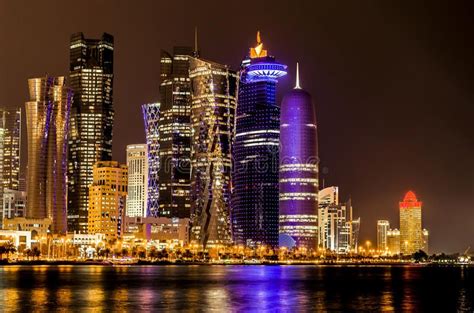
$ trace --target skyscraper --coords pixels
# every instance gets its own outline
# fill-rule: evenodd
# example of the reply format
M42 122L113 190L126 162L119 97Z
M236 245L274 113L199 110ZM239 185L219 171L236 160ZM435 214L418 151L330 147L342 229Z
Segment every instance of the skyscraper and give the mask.
M189 47L174 47L172 55L165 51L161 51L161 81L160 88L161 102L159 122L159 153L161 165L159 171L159 207L158 216L190 218L190 168L191 146L191 85L189 75L189 65L190 59L193 55L193 49Z
M234 136L235 112L237 96L238 80L238 75L227 66L196 58L190 58L190 76L192 88L192 105L191 114L192 134L191 143L192 149L191 160L192 164L191 185L191 214L192 224L191 237L193 241L205 247L231 243L230 209L231 175L232 166L231 157L231 149Z
M21 139L21 110L20 108L12 110L0 108L0 209L3 209L3 195L5 189L14 190L19 190L20 155ZM2 219L2 215L0 211L0 220Z
M122 223L124 216L125 205L127 193L127 166L114 161L98 161L93 167L93 182L90 187L88 218L88 232L91 234L99 233L104 234L107 240L113 240L119 238L122 233Z
M422 221L422 202L417 200L416 196L413 191L408 191L403 200L399 203L400 215L400 249L402 254L412 254L417 251L423 249L424 243L423 244Z
M388 250L388 246L387 235L390 228L390 226L389 221L385 220L378 220L377 223L377 249L378 249L380 253L384 253Z
M263 46L258 31L257 36L257 44L255 48L251 48L248 56L241 64L239 91L236 119L236 130L235 141L232 151L234 162L232 178L233 185L232 198L232 220L234 243L244 245L255 246L260 244L278 248L279 224L279 204L278 200L279 188L278 182L280 109L276 101L276 91L277 79L286 75L286 66L276 62L274 56L269 56Z
M158 217L159 207L159 175L160 162L159 155L159 125L160 103L151 103L142 105L142 111L144 120L147 149L147 161L148 167L147 171L148 173L146 197L147 201L146 208L146 216Z
M87 233L87 218L89 187L92 183L93 165L100 160L112 160L112 133L114 113L112 100L113 92L113 57L114 43L113 36L104 33L100 39L86 39L82 33L76 33L71 36L70 47L70 85L74 92L74 100L71 112L71 124L69 138L68 185L68 232Z
M146 209L146 202L148 170L147 144L135 144L133 145L128 145L126 151L127 156L128 178L128 189L126 205L126 216L133 217L146 217L147 210Z
M279 201L280 221L280 238L288 236L294 240L297 247L304 247L308 249L316 249L318 241L317 233L318 223L318 169L319 163L318 152L317 129L315 109L310 94L300 88L299 81L298 66L297 64L296 84L295 88L284 96L281 107L280 130L280 197Z
M52 222L52 231L56 233L65 233L67 228L66 218L67 210L67 187L66 183L68 135L69 120L72 98L72 91L66 86L64 77L47 77L28 79L29 87L30 101L26 103L27 140L28 144L27 195L27 218L50 218Z

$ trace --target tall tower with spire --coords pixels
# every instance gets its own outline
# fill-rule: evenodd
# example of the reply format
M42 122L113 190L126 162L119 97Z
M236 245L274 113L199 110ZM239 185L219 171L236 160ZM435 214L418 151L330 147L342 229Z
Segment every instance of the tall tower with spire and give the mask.
M286 74L286 66L277 62L273 56L269 56L263 45L259 31L257 33L256 46L251 48L248 55L242 62L240 73L239 95L236 116L236 135L233 150L233 159L234 163L232 181L232 220L234 243L252 247L264 245L274 247L278 246L278 181L279 145L280 109L276 101L276 88L278 79Z
M280 126L280 156L279 179L279 216L280 245L286 245L309 249L316 249L318 240L318 190L319 186L318 177L319 160L318 154L317 126L315 108L310 94L300 87L299 67L297 63L296 72L296 81L294 89L285 95L281 105Z

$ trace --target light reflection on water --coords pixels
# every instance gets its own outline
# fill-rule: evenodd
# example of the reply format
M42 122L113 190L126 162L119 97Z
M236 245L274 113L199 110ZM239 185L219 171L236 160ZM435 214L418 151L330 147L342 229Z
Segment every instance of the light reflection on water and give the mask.
M309 311L399 311L472 311L474 300L474 268L445 267L375 266L346 267L340 266L133 266L113 267L91 266L0 266L0 312L23 311L87 311L91 312L172 310L213 311Z

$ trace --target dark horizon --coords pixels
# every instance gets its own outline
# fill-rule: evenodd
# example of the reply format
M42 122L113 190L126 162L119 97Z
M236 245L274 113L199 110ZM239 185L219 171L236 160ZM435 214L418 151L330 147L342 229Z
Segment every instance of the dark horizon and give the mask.
M80 7L61 1L28 2L0 0L0 38L3 44L0 54L0 106L10 107L23 106L28 97L27 79L46 75L69 75L69 37L76 32L83 32L87 38L99 38L103 32L113 34L115 42L114 112L113 160L125 162L125 145L145 142L141 104L158 101L160 49L171 51L173 46L194 45L194 27L198 26L201 57L229 65L236 69L255 42L255 33L260 30L265 48L282 63L288 65L288 74L278 85L279 98L294 86L295 62L300 61L301 86L310 93L315 101L318 123L321 183L340 186L343 201L351 196L355 217L361 216L361 231L359 243L369 239L375 242L376 219L388 219L393 227L398 227L398 203L408 190L413 190L423 203L423 226L430 231L430 252L462 252L469 246L474 246L474 170L471 164L474 156L474 139L471 122L474 111L474 95L472 83L474 79L472 28L473 4L467 1L440 5L430 2L416 1L408 3L348 2L343 6L332 3L294 2L274 1L271 6L262 2L230 3L223 8L220 1L207 1L189 11L183 3L176 4L147 1L134 2L120 1L82 1ZM22 152L24 168L26 152L24 148Z

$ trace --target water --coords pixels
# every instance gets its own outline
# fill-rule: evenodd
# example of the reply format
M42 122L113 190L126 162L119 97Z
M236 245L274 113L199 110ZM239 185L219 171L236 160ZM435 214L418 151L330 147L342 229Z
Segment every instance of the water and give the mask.
M112 267L92 266L0 266L0 312L21 311L105 312L150 311L164 310L177 311L181 310L202 312L217 311L287 311L377 311L474 312L474 268L462 267L371 266L168 266L146 266Z

